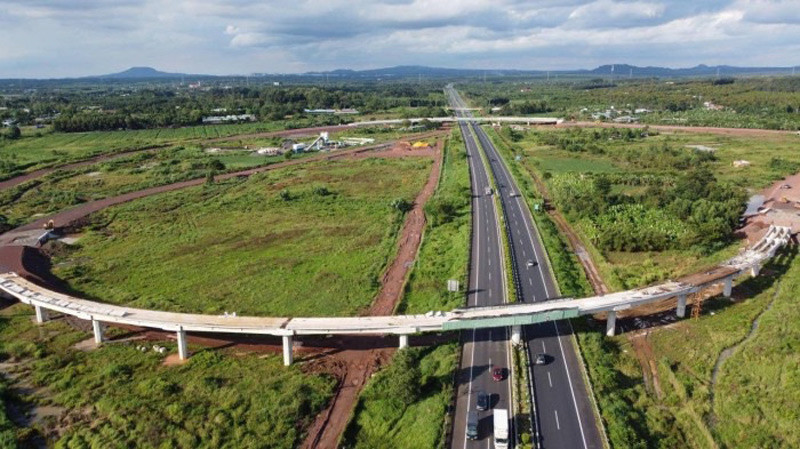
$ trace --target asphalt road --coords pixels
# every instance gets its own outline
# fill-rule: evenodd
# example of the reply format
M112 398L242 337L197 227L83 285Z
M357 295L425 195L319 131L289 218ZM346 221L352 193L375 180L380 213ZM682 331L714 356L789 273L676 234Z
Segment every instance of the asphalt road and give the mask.
M511 416L511 396L509 336L507 327L466 331L462 338L462 359L458 374L457 399L451 448L494 448L492 409L508 409ZM473 224L470 275L467 298L468 306L498 305L507 302L499 223L492 196L485 193L490 184L487 171L469 125L463 122L459 124L466 144L471 175ZM481 390L491 394L491 409L479 412L479 436L477 440L467 440L466 435L467 411L476 410L477 393ZM492 376L492 366L503 368L505 375L502 381L493 381ZM459 100L456 95L451 101L455 103Z
M602 448L602 441L581 372L577 352L570 334L572 330L569 322L563 321L526 326L523 330L523 337L527 343L530 360L540 353L546 354L547 364L532 366L537 430L540 447L550 449ZM517 289L520 300L526 302L544 301L557 297L557 291L546 256L528 207L506 165L515 161L504 161L482 128L473 124L473 130L490 159L490 166L497 183L509 232L509 240L512 247L513 259L512 264L517 276Z

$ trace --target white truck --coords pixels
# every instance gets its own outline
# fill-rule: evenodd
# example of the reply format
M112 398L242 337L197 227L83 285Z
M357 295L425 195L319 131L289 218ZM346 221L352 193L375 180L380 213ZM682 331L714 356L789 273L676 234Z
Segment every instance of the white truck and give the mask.
M509 444L509 422L508 411L504 409L495 409L493 414L494 434L494 444L496 449L507 449Z

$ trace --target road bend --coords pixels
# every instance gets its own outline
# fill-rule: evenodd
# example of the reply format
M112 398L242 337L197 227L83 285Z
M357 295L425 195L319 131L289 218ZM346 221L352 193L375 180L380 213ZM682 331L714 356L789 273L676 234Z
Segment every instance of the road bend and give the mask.
M523 327L523 337L527 343L529 357L532 362L538 354L545 354L546 364L531 366L536 414L536 431L538 435L539 447L549 449L601 449L603 444L589 397L589 391L583 378L577 350L571 337L572 330L569 321L551 322ZM503 159L480 125L472 123L471 127L488 157L491 170L496 180L508 229L513 269L516 274L518 299L525 302L547 301L558 296L555 281L552 276L548 260L527 204Z
M512 415L511 372L511 354L509 346L509 330L505 328L467 330L462 337L463 341L461 363L458 374L457 398L453 427L452 448L494 448L492 409L507 409ZM459 125L465 142L470 171L472 191L472 221L471 266L467 291L468 306L500 305L507 302L501 237L497 212L492 195L486 195L486 189L492 187L479 148L468 124L461 121ZM491 409L479 412L478 438L474 440L466 439L466 428L468 411L475 411L478 391L483 391L491 395ZM504 379L496 382L492 377L492 367L503 368ZM451 104L460 108L456 91L449 90Z

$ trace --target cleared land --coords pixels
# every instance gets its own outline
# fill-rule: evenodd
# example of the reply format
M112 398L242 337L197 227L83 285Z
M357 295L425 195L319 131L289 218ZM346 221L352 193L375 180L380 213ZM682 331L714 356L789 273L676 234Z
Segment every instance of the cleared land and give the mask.
M393 362L371 380L360 397L351 421L343 436L342 444L346 447L371 448L425 448L440 447L444 442L445 431L450 426L445 419L447 407L452 398L453 372L457 365L458 346L454 343L434 347L409 349L398 354ZM470 190L469 171L460 134L456 129L448 142L438 189L426 206L427 225L417 261L406 285L406 290L399 308L402 313L424 313L430 310L444 310L463 305L464 299L463 293L447 293L445 287L445 279L460 279L465 286L467 264L469 255L470 215Z
M153 343L174 349L174 342L138 340L135 334L129 335L130 341L110 344L88 352L80 349L79 343L91 338L91 332L77 330L63 320L49 322L41 327L33 325L32 308L18 304L0 310L0 371L5 377L2 399L15 423L11 425L0 413L0 445L5 448L32 447L43 441L56 447L166 447L187 448L224 446L291 448L298 444L313 416L324 406L331 394L334 382L329 376L305 374L296 367L282 367L280 357L237 353L232 350L198 351L185 365L166 366L162 355L150 349ZM126 337L121 330L111 330L113 335ZM147 346L147 351L136 350L139 345Z
M244 181L234 180L161 195L118 206L96 215L78 246L57 258L56 274L68 281L70 286L82 294L102 300L148 308L209 313L236 312L240 314L307 315L351 315L368 307L379 286L378 280L395 246L396 232L403 217L395 200L410 203L425 181L431 163L429 159L380 159L327 161L256 175Z

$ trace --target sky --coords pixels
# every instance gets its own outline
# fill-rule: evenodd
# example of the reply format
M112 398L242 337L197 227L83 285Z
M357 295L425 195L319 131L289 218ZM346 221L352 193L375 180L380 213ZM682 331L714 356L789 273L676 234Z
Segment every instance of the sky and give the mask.
M97 75L121 71L133 66L151 66L163 71L207 74L292 73L338 69L365 69L404 65L486 69L535 69L546 70L592 68L605 64L653 65L677 68L697 65L778 66L800 65L800 0L389 0L377 1L353 0L0 0L0 78L52 78Z

